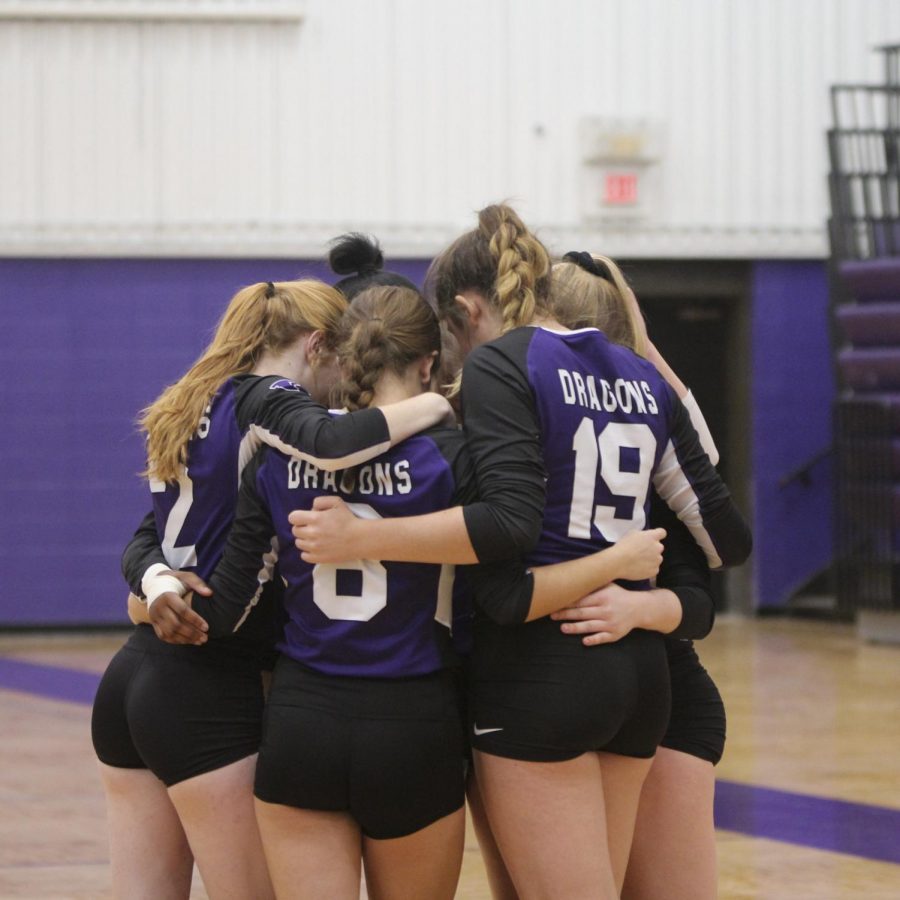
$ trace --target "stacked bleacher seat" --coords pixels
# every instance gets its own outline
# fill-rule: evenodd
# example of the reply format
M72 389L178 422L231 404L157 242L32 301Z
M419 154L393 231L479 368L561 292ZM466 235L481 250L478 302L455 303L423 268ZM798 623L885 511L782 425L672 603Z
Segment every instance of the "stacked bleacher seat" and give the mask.
M900 46L882 48L887 63L884 85L837 85L832 88L833 128L829 131L833 315L837 370L840 383L835 420L838 495L837 564L838 603L846 611L870 610L888 613L900 610Z

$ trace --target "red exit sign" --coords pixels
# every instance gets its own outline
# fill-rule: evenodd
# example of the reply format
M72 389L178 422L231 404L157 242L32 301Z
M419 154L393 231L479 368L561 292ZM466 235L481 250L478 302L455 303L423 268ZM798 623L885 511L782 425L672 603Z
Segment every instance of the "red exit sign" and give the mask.
M608 205L633 205L638 203L638 176L633 173L609 173L605 175L603 202Z

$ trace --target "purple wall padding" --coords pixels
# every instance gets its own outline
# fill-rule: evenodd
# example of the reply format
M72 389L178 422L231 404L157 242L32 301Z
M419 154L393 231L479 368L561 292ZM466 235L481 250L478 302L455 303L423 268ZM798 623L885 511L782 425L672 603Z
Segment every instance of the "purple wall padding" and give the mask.
M142 444L133 425L137 412L185 370L206 344L218 319L235 290L252 282L314 276L334 280L323 263L255 260L0 259L0 374L3 386L0 413L4 424L0 484L0 625L104 623L124 622L126 588L118 567L121 551L149 505L149 491L136 475L143 466ZM425 261L394 261L390 267L421 284Z
M811 468L809 485L798 481L781 488L780 480L832 445L832 407L835 391L829 328L829 290L826 267L823 262L763 261L754 265L752 289L751 378L752 465L754 508L754 569L758 607L783 607L793 593L830 564L833 554L833 509L832 458L828 456Z

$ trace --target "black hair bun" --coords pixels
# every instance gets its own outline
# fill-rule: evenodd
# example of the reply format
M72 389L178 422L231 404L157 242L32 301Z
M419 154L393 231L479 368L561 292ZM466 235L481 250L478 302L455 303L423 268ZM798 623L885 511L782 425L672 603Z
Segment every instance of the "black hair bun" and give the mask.
M336 274L343 275L354 274L371 275L382 270L384 262L383 253L377 240L370 235L351 231L332 240L327 259L330 267Z

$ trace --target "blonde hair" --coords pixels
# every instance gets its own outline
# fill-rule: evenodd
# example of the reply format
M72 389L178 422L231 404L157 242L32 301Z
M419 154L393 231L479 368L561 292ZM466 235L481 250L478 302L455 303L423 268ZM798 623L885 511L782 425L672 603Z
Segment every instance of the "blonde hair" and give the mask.
M232 376L251 372L265 352L282 352L305 332L322 331L326 349L334 349L340 319L347 306L346 298L329 286L314 279L293 282L259 283L241 289L231 300L208 347L186 373L175 383L167 387L157 399L139 414L138 425L146 434L148 460L145 477L166 482L178 481L186 464L188 444L197 429L203 413L224 381Z
M400 286L369 287L355 296L342 320L339 333L338 356L343 377L333 392L337 401L351 410L365 408L371 404L378 381L386 371L401 375L411 363L432 353L438 353L433 366L436 372L440 366L441 332L436 313L417 290Z
M478 226L457 239L434 261L426 278L426 290L434 297L441 320L459 321L461 315L455 304L455 296L468 289L477 290L501 315L503 333L531 322L537 313L547 313L551 266L549 254L542 244L528 229L515 211L508 204L493 204L478 212Z
M440 386L440 390L451 399L458 394L458 390L454 393L454 384L461 379L461 373L463 362L463 355L457 338L445 322L440 322L441 346L440 366L436 376L436 383Z
M607 257L591 254L598 274L590 271L573 261L564 260L553 265L550 296L550 311L559 323L571 329L595 327L604 332L611 341L625 346L642 356L647 353L645 332L636 318L640 312L627 281L616 263Z

